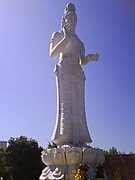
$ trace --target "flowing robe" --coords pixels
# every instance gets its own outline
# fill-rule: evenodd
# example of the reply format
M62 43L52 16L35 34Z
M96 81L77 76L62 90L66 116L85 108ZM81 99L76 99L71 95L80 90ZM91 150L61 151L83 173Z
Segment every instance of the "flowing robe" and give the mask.
M56 66L54 71L56 76L57 96L57 112L56 123L54 131L51 139L60 145L84 145L84 144L92 142L88 129L86 120L84 96L85 76L81 66L81 59L80 59L83 46L83 44L77 36L75 33L71 40L64 48L60 55L59 63ZM52 43L56 44L63 38L63 34L60 32L56 32L58 33L53 34L52 41Z

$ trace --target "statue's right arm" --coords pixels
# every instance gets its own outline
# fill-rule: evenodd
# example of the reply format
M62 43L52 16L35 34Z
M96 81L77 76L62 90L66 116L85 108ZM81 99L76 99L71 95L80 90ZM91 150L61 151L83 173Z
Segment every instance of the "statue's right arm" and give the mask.
M53 59L57 57L60 53L61 52L62 52L64 48L69 41L68 35L67 37L65 34L64 32L64 34L62 38L61 39L62 33L58 32L54 32L52 35L50 46L50 57Z

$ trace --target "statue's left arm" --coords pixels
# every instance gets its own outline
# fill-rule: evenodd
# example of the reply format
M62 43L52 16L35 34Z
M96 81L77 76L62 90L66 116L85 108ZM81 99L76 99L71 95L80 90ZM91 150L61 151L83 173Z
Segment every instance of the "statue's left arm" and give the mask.
M85 48L83 42L82 45L80 52L80 62L81 66L83 66L92 61L98 61L99 57L99 54L98 53L92 54L87 54L89 55L85 56Z

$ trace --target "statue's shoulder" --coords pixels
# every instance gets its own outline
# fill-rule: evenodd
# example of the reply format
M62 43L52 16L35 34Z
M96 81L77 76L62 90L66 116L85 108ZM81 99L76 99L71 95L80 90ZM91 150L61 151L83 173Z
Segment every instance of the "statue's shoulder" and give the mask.
M63 33L61 32L55 32L52 34L51 41L57 41L62 39L63 37Z
M77 38L81 45L82 46L84 47L84 44L83 43L78 36L78 35L75 34L76 38Z
M80 44L80 48L81 52L85 52L85 48L84 44L77 35L78 40Z

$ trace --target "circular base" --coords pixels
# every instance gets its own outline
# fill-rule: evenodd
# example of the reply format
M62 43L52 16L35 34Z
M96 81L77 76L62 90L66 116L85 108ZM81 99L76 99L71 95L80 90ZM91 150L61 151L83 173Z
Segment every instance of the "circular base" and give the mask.
M105 159L104 152L100 149L98 149L90 147L60 147L58 148L46 149L42 151L42 159L43 163L47 166L42 172L41 177L40 175L40 180L50 179L71 179L71 180L75 178L75 175L77 171L79 164L87 164L89 167L88 175L91 179L95 177L95 172L96 168L98 165L103 163Z

